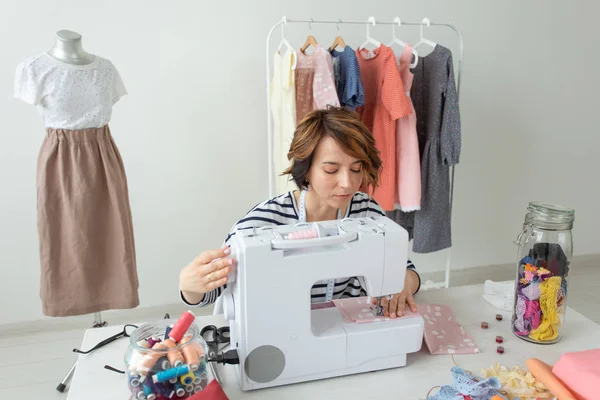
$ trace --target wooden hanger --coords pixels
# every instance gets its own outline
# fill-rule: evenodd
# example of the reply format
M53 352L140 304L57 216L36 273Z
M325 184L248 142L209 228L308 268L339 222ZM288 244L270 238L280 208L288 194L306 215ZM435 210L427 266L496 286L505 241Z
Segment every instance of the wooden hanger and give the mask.
M309 35L306 40L306 41L302 47L300 49L302 53L305 53L306 49L310 46L316 47L318 44L314 36L313 35Z
M330 52L334 50L335 48L339 46L343 48L347 47L342 37L341 36L337 36L329 49Z
M333 43L329 49L330 53L332 51L337 47L340 46L345 49L346 45L342 37L338 34ZM342 20L338 20L337 27L338 32L339 32L339 24L341 21Z

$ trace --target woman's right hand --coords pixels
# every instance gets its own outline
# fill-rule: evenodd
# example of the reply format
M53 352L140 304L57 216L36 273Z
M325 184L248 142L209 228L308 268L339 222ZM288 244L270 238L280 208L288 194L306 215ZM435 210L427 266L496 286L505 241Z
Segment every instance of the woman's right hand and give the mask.
M227 283L227 276L231 271L236 261L227 256L232 252L228 246L220 249L207 251L202 253L188 265L181 270L180 275L180 289L188 302L194 304L198 303L203 300L204 294L224 285Z

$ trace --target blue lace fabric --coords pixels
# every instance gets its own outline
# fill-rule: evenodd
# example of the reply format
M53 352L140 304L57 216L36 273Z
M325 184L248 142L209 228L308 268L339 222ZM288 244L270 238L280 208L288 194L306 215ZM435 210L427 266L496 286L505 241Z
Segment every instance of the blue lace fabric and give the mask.
M452 367L451 370L453 385L443 385L438 392L428 397L428 400L464 400L465 396L469 396L474 400L489 400L492 396L497 395L506 400L504 396L498 392L501 387L501 383L497 377L490 377L484 380L468 373L463 369L459 367Z

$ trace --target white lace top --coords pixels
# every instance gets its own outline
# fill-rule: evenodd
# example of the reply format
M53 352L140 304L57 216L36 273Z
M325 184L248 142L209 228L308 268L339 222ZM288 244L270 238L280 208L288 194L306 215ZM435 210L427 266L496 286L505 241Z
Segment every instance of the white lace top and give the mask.
M17 67L14 86L14 97L36 106L48 128L77 129L101 127L107 124L110 120L113 106L121 97L127 93L119 73L110 61L97 56L92 63L85 65L72 65L58 61L46 53L24 59Z

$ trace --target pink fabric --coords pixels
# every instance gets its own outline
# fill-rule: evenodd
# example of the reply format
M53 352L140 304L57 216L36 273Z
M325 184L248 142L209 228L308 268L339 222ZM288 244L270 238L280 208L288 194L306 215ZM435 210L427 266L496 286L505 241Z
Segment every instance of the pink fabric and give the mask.
M600 357L600 348L583 351L563 354L555 364L552 369L553 374L558 378L576 395L585 400L597 399L600 386L600 363L597 361Z
M313 109L324 109L329 105L338 107L340 106L335 85L333 70L333 60L331 54L319 45L316 45L311 54L306 54L301 51L298 52L297 68L304 69L314 69L313 88Z
M406 212L420 209L421 195L421 174L419 148L416 126L416 114L412 103L410 100L410 92L413 79L413 75L410 69L412 50L411 46L406 46L401 54L399 58L399 67L400 73L406 94L409 99L411 112L409 115L397 120L396 133L396 140L397 152L396 161L398 173L397 178L398 183L395 195L395 203L400 206L401 210Z
M478 353L479 349L470 336L465 331L462 326L458 324L453 313L449 307L441 304L418 304L418 311L423 317L425 321L424 334L425 341L429 349L431 354L461 354Z
M363 323L383 321L387 321L392 318L374 315L371 309L372 305L367 297L359 297L357 298L350 298L335 300L333 302L344 318L345 322L352 323L354 322L359 323ZM411 312L409 309L406 309L403 316L399 318L412 318L417 316L420 314Z

